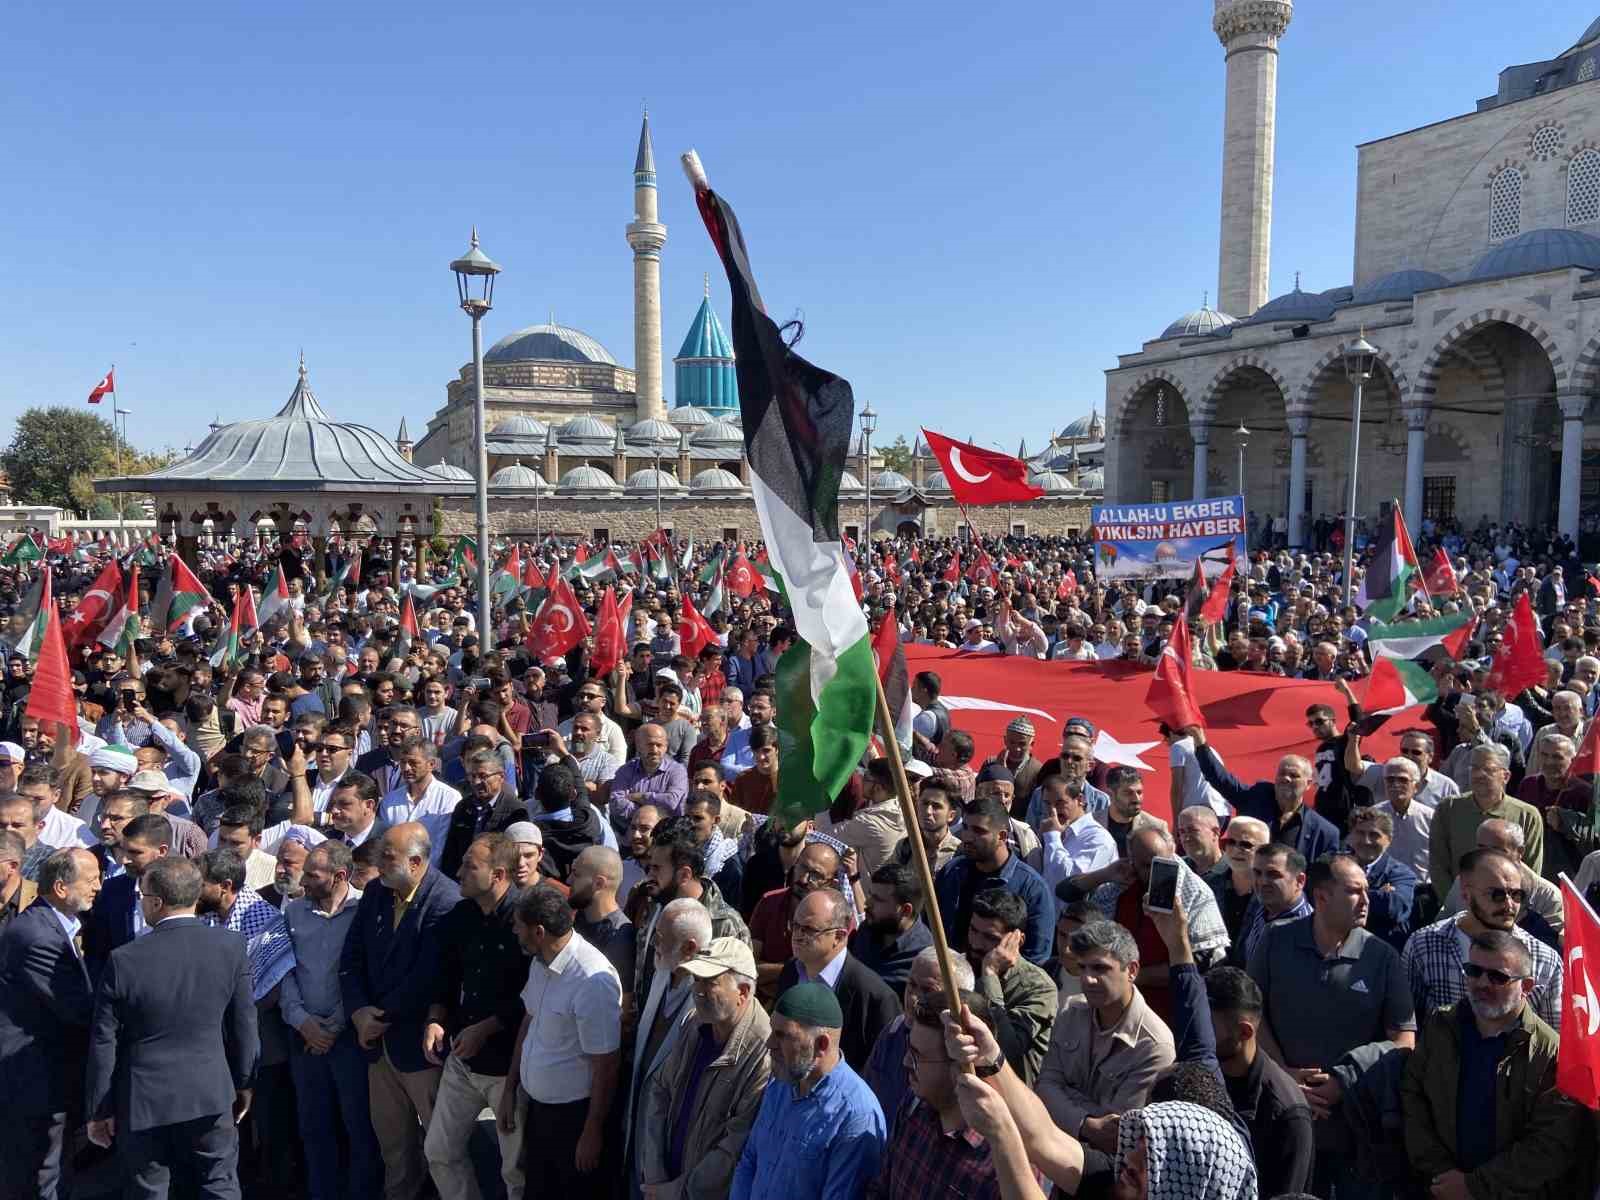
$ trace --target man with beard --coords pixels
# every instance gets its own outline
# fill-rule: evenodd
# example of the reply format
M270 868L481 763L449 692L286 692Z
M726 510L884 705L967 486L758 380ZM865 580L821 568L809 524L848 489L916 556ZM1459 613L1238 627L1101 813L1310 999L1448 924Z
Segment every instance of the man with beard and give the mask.
M547 859L560 878L566 879L573 863L585 848L604 844L603 829L605 821L600 812L590 805L580 771L565 750L558 734L548 731L553 739L550 752L561 754L561 758L547 763L540 772L533 791L538 807L531 818L543 833Z
M1559 1031L1561 1019L1563 979L1561 956L1517 925L1526 898L1518 863L1499 849L1476 849L1463 856L1460 878L1465 911L1415 931L1408 940L1402 958L1418 1015L1423 1018L1460 1001L1465 993L1462 970L1465 959L1462 943L1491 930L1509 933L1528 950L1532 963L1533 988L1531 998L1535 1011L1544 1022Z
M1058 1008L1058 988L1044 969L1020 957L1027 908L1019 897L999 889L989 889L974 896L972 920L968 935L967 957L977 979L976 991L988 1002L991 1026L1006 1028L998 1039L1007 1046L1012 1067L1029 1087L1035 1082L1048 1045Z
M954 798L943 786L929 781L918 787L914 806L918 824L916 833L922 840L930 868L936 874L954 857L961 847L960 839L949 830L955 818ZM907 865L912 864L913 852L908 836L900 838L891 856L894 862ZM908 763L908 774L914 774L915 763Z
M623 871L618 889L618 894L630 921L637 921L653 897L654 885L649 878L648 853L654 829L671 815L666 808L651 801L645 801L636 808L628 826Z
M908 865L888 862L874 870L868 882L865 920L849 938L849 952L860 962L877 973L892 991L901 992L910 973L913 962L921 951L932 944L932 935L922 916L924 899L916 871Z
M517 859L516 846L502 833L485 833L474 839L461 860L458 881L463 902L450 911L441 927L443 948L440 972L422 1036L424 1057L442 1072L423 1146L430 1173L442 1200L478 1200L478 1189L467 1147L481 1109L499 1107L512 1064L511 1049L520 1020L521 996L530 961L514 929L515 894L511 882ZM501 1176L508 1200L521 1200L524 1186L517 1134L498 1128Z
M665 1200L669 1197L700 1200L725 1196L771 1075L767 1045L771 1030L767 1015L755 998L755 963L749 948L736 939L716 939L682 967L692 981L694 1024L681 1036L662 1068L650 1079L639 1124L638 1177L645 1200Z
M828 985L812 981L796 985L779 998L771 1019L770 1051L772 1076L734 1174L729 1200L780 1200L858 1196L877 1172L886 1139L886 1124L878 1102L860 1076L842 1059L839 1042L844 1017L838 1000Z
M107 796L124 789L138 768L136 757L130 748L123 746L102 745L89 756L90 780L92 794L84 799L76 815L91 828L95 828L95 818L100 804Z
M704 858L692 831L679 817L656 827L648 855L655 893L650 914L641 924L643 935L636 939L635 968L636 994L650 996L657 956L653 945L658 917L667 905L680 898L694 899L702 904L710 915L713 937L733 936L749 944L751 935L742 918L725 900L714 882L704 876Z
M750 919L750 935L757 964L758 980L763 998L775 997L777 981L785 965L794 955L791 933L794 912L802 900L816 890L835 885L840 864L840 855L832 846L819 842L807 842L802 846L790 871L787 886L768 892L755 907Z
M292 828L278 845L274 868L273 882L259 891L262 899L276 909L282 910L287 902L303 895L303 870L312 845L305 831Z
M579 853L569 873L570 903L574 911L574 927L586 941L604 954L616 970L625 998L633 993L635 927L617 904L617 888L622 875L622 859L616 851L604 846L590 846Z
M507 784L504 765L499 756L488 750L469 755L465 765L468 791L451 812L439 868L448 876L456 878L466 850L475 838L487 832L503 832L515 823L529 820L527 806Z
M775 821L767 821L756 830L751 840L752 848L744 864L739 907L743 916L749 921L762 898L775 889L780 890L786 886L791 872L813 829L813 821L806 819L796 823L791 827Z
M1420 1044L1406 1064L1401 1090L1407 1156L1416 1188L1442 1200L1461 1200L1484 1195L1568 1196L1580 1194L1576 1177L1587 1118L1583 1110L1558 1090L1555 1083L1559 1036L1532 1012L1533 964L1524 946L1509 933L1491 930L1473 936L1464 967L1466 999L1431 1016Z
M902 1011L880 1032L862 1074L885 1112L897 1112L908 1091L909 1081L906 1060L911 1026L920 1002L943 995L943 981L936 949L930 945L919 952L912 964L901 993ZM951 956L950 964L957 987L964 992L972 992L975 986L975 976L971 964L963 956Z

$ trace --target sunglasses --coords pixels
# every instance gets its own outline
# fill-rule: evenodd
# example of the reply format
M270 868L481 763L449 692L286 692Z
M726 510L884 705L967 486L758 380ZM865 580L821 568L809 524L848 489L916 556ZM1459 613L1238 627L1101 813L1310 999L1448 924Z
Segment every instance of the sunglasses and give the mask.
M1224 837L1219 840L1219 844L1224 847L1230 847L1251 850L1259 849L1264 843L1254 843L1247 839Z
M1463 977L1473 980L1486 977L1495 986L1505 986L1511 983L1519 981L1527 977L1518 975L1509 975L1497 969L1483 967L1472 963L1465 963L1462 968Z
M346 745L323 742L315 742L313 743L308 743L309 748L317 752L325 752L334 753L350 749Z
M1520 888L1508 888L1494 887L1487 889L1487 896L1495 903L1504 903L1508 899L1520 906L1524 904L1527 894L1525 890Z

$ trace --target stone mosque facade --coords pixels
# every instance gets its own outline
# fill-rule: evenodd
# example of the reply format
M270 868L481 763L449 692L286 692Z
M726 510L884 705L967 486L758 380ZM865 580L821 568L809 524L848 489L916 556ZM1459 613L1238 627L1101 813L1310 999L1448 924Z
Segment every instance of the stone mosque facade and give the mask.
M1362 332L1379 353L1361 411L1357 514L1371 516L1394 497L1414 530L1425 518L1549 525L1574 537L1600 529L1600 435L1593 400L1600 387L1600 19L1556 58L1504 69L1495 90L1468 113L1358 146L1356 229L1351 282L1318 290L1311 280L1276 298L1267 297L1279 50L1292 18L1291 0L1215 0L1213 27L1225 50L1226 80L1218 302L1182 316L1107 372L1104 495L1121 503L1215 496L1239 491L1239 443L1247 506L1261 517L1287 516L1291 545L1305 546L1314 517L1343 513L1350 476L1353 394L1342 356Z

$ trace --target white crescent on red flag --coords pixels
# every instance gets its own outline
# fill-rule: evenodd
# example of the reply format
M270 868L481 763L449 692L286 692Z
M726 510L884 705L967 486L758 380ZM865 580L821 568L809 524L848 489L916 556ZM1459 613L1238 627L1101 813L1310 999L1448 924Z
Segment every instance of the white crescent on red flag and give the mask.
M682 653L691 659L696 659L704 646L716 644L717 638L716 632L705 618L696 608L688 595L684 593L677 629L679 634Z
M956 440L924 429L923 433L931 452L940 463L954 498L959 504L980 505L1034 500L1043 495L1043 490L1029 482L1029 468L1023 460L1007 454Z
M1594 983L1600 972L1600 920L1564 873L1561 877L1564 917L1563 958L1563 1003L1566 1009L1562 1014L1555 1085L1560 1092L1591 1109L1600 1109L1600 997Z
M1160 655L1146 697L1146 702L1157 717L1175 730L1204 723L1192 698L1192 655L1187 618L1180 612L1170 637Z
M92 645L122 606L124 583L123 575L116 560L112 559L101 572L70 614L63 621L63 638L70 656L76 656L87 647Z
M1543 684L1549 670L1544 656L1529 594L1525 591L1519 595L1511 617L1502 630L1503 644L1496 656L1484 684L1487 688L1499 691L1508 701L1527 688Z
M608 584L602 597L596 620L594 651L589 665L593 675L602 679L618 666L626 655L625 628L614 587Z
M758 589L757 575L741 547L726 571L725 582L728 589L741 598L747 599Z
M1452 595L1459 592L1459 583L1452 564L1444 549L1440 547L1436 551L1424 578L1426 589L1431 595Z
M525 642L528 649L536 655L540 661L547 662L566 654L591 632L590 626L567 579L557 577L537 614Z
M110 394L115 395L114 369L107 372L105 376L92 388L86 401L91 404L99 404L105 395Z

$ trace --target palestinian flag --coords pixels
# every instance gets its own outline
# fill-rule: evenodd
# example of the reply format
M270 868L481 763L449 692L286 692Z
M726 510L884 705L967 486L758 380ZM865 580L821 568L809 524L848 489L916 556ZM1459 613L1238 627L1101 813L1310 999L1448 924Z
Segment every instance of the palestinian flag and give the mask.
M472 577L476 573L477 553L476 543L472 538L462 535L457 541L452 549L449 562L449 574L454 577L464 579Z
M912 749L912 725L913 717L910 690L910 677L904 649L900 641L896 611L891 605L883 615L877 632L873 638L873 653L879 678L883 688L889 711L895 721L895 736L904 754L910 754Z
M16 644L15 651L27 654L30 663L36 665L43 649L48 628L55 614L50 567L46 565L41 571L21 611L27 612L31 609L32 617Z
M687 541L686 545L678 561L678 568L680 572L685 573L689 571L691 567L693 559L693 539L691 535Z
M273 568L263 588L261 601L258 611L260 623L264 625L270 623L282 612L287 618L291 610L291 599L286 580L281 565Z
M725 549L720 544L695 577L700 584L710 584L724 572Z
M137 552L131 556L130 561L128 565L152 568L160 567L160 558L153 538L143 544Z
M413 644L422 641L422 636L416 614L412 595L408 593L403 597L397 636L391 651L391 657L400 659L403 664Z
M518 546L514 544L500 568L492 576L490 586L491 603L502 606L518 595L521 589L522 568Z
M731 208L710 189L695 155L684 156L699 208L730 282L732 327L744 439L753 496L771 564L793 611L798 639L777 663L777 726L781 767L772 818L788 826L827 807L841 790L865 750L874 725L878 685L866 621L854 594L838 524L838 488L845 469L854 422L853 393L847 381L797 356L765 309L750 268L742 232Z
M1393 505L1391 520L1381 532L1376 556L1369 564L1355 603L1364 616L1383 622L1392 621L1406 606L1409 600L1409 584L1413 577L1421 576L1419 564L1398 505Z
M24 532L6 551L0 558L0 566L16 567L43 559L45 552L34 539L30 533Z
M668 553L664 550L658 550L646 543L646 553L649 560L649 573L652 580L659 586L664 586L670 583L674 577L672 566Z
M133 648L133 643L139 635L139 596L138 563L130 564L125 588L121 594L121 606L101 631L97 639L100 644L109 648L126 660Z
M773 567L765 549L759 551L755 564L756 569L765 590L782 596L782 583Z
M707 617L714 615L724 607L727 599L726 592L726 580L720 571L711 582L710 588L703 606L703 615Z
M1226 619L1237 564L1230 544L1228 561L1223 571L1214 584L1210 585L1209 592L1200 609L1199 616L1208 625L1218 625Z
M167 567L152 603L150 615L150 625L153 630L169 632L185 624L193 613L214 602L209 593L178 554L169 556Z
M324 603L338 595L341 590L347 586L353 589L359 589L361 580L361 565L362 553L360 547L353 547L350 557L345 561L336 575L330 582L328 589L323 596Z
M1440 661L1459 659L1475 628L1475 619L1469 612L1425 621L1410 621L1393 624L1374 624L1368 627L1367 647L1372 656L1373 666L1364 704L1374 714L1394 711L1435 700L1438 694L1432 670Z
M241 620L241 634L257 633L261 626L253 589L248 583L240 584L236 606L243 609Z
M222 635L209 658L212 668L221 671L231 671L243 661L242 639L244 634L244 616L246 608L255 609L247 587L243 587L235 600L228 629Z

